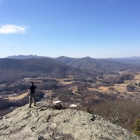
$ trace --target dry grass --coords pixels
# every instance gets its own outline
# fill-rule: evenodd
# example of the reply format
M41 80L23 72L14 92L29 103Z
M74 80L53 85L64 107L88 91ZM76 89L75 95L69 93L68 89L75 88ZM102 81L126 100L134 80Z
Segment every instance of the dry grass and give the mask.
M98 91L98 89L96 88L91 88L87 87L88 90L91 91Z
M68 85L73 83L73 81L68 82L70 81L65 81L68 80L72 80L74 78L67 78L65 79L56 79L59 83L64 85Z
M126 74L130 73L129 70L124 70L126 71L118 71L119 74Z
M28 91L27 93L24 93L18 96L6 98L4 99L7 99L11 101L14 100L19 100L27 96L28 95Z
M124 83L120 84L115 84L114 86L110 86L112 87L117 91L121 93L125 93L124 92L127 94L133 94L130 92L128 92L126 88L128 84L129 85L130 84L135 85L135 83L139 83L140 81L140 72L138 73L134 73L135 78L133 79L135 80L125 80ZM86 88L90 91L93 91L106 92L108 93L109 92L108 88L110 87L102 86L97 87L99 88ZM140 90L140 87L138 87L136 88ZM122 72L121 75L123 73L124 74L126 73Z
M108 87L101 86L97 88L88 88L90 87L86 88L90 91L95 91L102 92L106 92L108 89Z
M100 90L105 91L109 90L108 89L108 87L102 86L101 86L97 88Z
M126 88L127 84L116 84L113 86L117 91L122 92L126 92Z
M135 79L139 79L140 81L140 72L136 73L134 73L135 77Z

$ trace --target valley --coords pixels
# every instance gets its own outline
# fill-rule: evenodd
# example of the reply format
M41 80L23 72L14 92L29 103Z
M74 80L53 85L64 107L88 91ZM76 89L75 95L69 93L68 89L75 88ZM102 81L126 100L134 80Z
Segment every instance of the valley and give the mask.
M111 65L112 61L105 61L105 63L100 62L100 66L94 65L97 64L98 60L91 61L91 58L87 58L82 59L83 66L79 68L79 63L76 58L76 64L74 64L74 60L72 58L73 67L58 61L45 58L39 58L39 61L36 57L36 59L16 60L10 59L10 63L7 58L5 63L2 62L6 59L0 60L0 70L3 77L0 83L0 116L4 115L23 105L28 104L28 94L27 92L31 81L33 81L37 87L36 93L37 101L45 105L49 105L51 106L54 101L60 100L62 104L65 108L71 108L70 105L72 104L77 105L76 109L81 110L87 111L91 113L99 115L112 122L113 123L118 124L132 131L134 122L140 118L140 79L140 74L139 67L134 67L113 62L112 68L107 69ZM92 67L86 67L83 65L89 61ZM20 63L20 68L17 67ZM35 66L34 70L31 68ZM7 65L7 60L9 63ZM16 75L14 78L14 73Z
M7 100L10 102L14 102L18 101L22 102L23 99L28 97L28 93L27 92L31 81L35 81L34 82L37 87L37 94L42 94L42 98L46 93L46 91L51 91L51 99L54 100L58 99L62 101L66 106L66 104L70 104L72 103L82 105L86 98L86 102L90 102L91 99L103 101L111 98L111 100L115 100L120 99L127 100L135 102L140 102L140 93L139 95L140 89L140 72L134 73L127 72L127 74L124 70L124 72L118 73L118 76L114 75L105 75L101 78L102 77L97 77L95 82L95 78L92 79L91 77L83 78L75 78L71 76L70 76L66 78L52 78L44 77L28 78L18 79L15 83L7 84L1 84L0 87L0 97L5 100ZM126 77L126 81L124 78L122 83L117 84L113 81L116 81L116 77ZM129 77L134 77L132 78L127 78Z

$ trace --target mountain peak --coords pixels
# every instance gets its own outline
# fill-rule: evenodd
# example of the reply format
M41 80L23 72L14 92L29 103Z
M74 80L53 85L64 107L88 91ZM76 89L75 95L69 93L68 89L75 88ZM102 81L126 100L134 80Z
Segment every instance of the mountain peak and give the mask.
M124 140L129 139L134 140L138 140L138 137L137 137L133 134L117 125L111 123L105 120L101 117L96 115L94 115L95 119L93 119L93 115L83 111L73 110L69 109L61 110L55 110L51 108L37 104L37 106L30 109L28 109L28 105L26 105L15 110L13 112L1 117L0 126L0 139L4 139L9 140L13 139L16 140L26 139L41 140L52 139L59 140L63 139L64 140L99 140L104 139L117 140L121 139Z
M30 54L32 55L17 55L9 56L6 58L19 59L23 59L36 58L40 58L45 56L40 56L34 55Z

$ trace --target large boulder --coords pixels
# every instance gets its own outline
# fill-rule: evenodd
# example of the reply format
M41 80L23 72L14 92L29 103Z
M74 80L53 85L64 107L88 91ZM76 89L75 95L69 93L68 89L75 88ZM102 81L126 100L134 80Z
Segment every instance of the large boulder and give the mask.
M2 117L0 117L0 140L138 140L138 137L132 133L125 129L117 125L111 123L105 120L101 117L96 115L93 116L93 115L83 111L73 110L69 109L59 110L55 110L51 108L49 108L45 106L38 105L29 109L27 104Z

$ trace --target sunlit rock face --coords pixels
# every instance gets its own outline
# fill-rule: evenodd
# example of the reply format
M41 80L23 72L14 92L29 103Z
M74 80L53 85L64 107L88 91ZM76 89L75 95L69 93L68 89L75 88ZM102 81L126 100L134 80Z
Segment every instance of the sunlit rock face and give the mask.
M26 105L15 110L13 112L2 117L0 117L0 140L105 140L103 139L110 140L140 140L137 136L123 128L117 125L115 125L103 119L102 117L90 114L86 112L68 109L60 110L55 110L49 107L36 104L38 105L29 109L27 104Z

